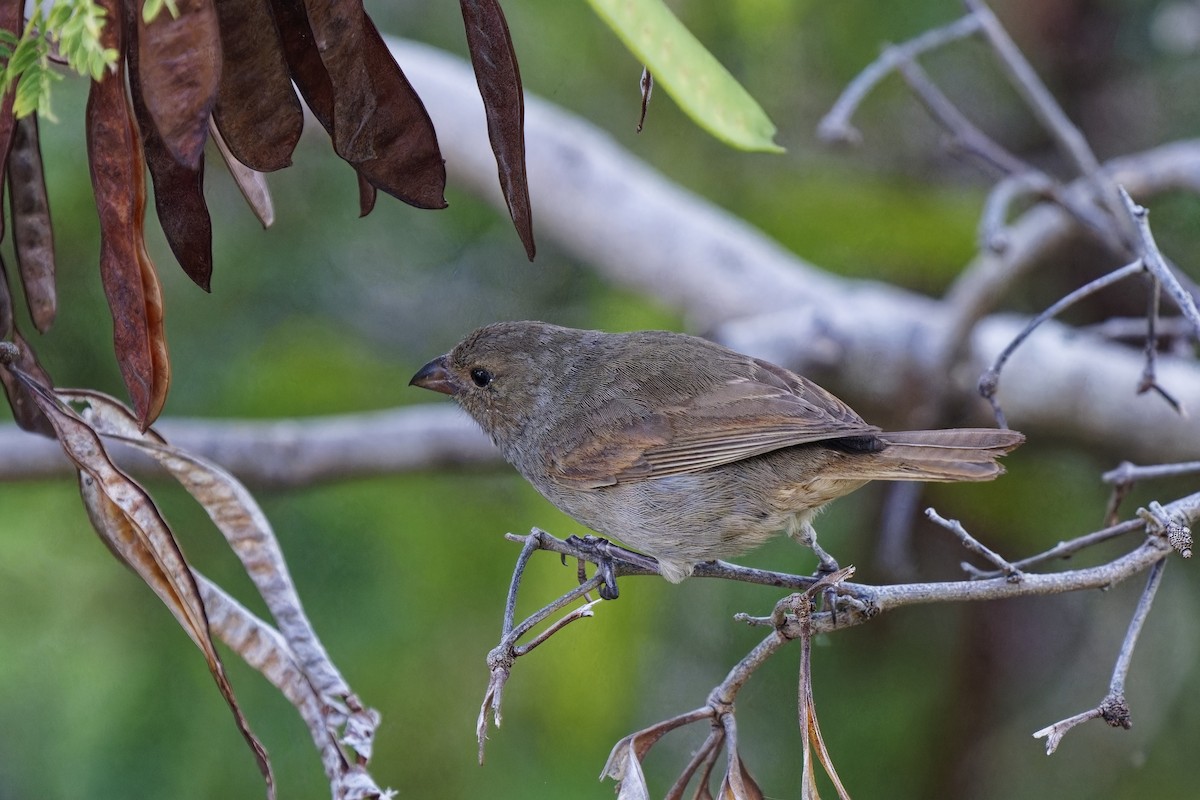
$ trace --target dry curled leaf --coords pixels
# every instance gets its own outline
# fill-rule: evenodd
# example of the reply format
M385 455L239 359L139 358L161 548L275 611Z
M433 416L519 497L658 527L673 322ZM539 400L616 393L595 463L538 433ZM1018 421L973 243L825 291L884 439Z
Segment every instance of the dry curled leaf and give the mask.
M735 751L728 756L730 761L728 765L717 795L720 800L763 800L764 796L761 789L750 774L739 754Z
M174 159L182 165L193 168L199 167L208 129L208 121L216 99L220 80L222 55L217 13L211 0L175 0L174 13L159 13L149 23L136 8L137 46L142 55L138 68L138 76L148 112L162 140ZM123 19L119 11L109 13L109 19L115 21ZM128 6L141 5L129 1Z
M520 73L509 30L498 0L460 0L470 54L478 85L485 106L490 143L497 162L500 183L511 218L531 261L535 255L531 208L526 170L524 134L524 107Z
M303 127L303 110L294 90L278 32L268 0L214 0L219 20L223 61L219 87L213 118L227 145L238 161L256 171L269 172L289 166Z
M391 797L393 793L379 787L362 762L370 757L359 748L362 742L361 728L369 726L372 734L379 721L378 713L368 709L365 714L354 714L347 721L344 708L330 703L316 692L302 670L298 659L278 632L268 624L254 615L205 577L196 572L195 577L209 615L211 629L224 643L262 674L293 704L308 727L319 752L334 798L373 800ZM354 749L356 756L352 761L343 750L342 743ZM341 723L345 724L346 735L339 737L336 732Z
M37 331L44 333L52 326L57 310L55 279L55 255L52 225L41 156L36 113L16 121L6 165L14 246L20 276L31 318Z
M85 390L59 390L59 396L73 403L87 404L84 419L104 436L114 438L148 454L169 472L203 508L239 558L280 627L289 647L297 653L308 672L307 679L324 693L343 698L351 694L348 684L333 666L304 612L281 549L267 518L248 490L229 472L206 459L171 446L153 429L142 431L135 416L115 399L102 393Z
M85 407L83 419L106 438L126 444L153 457L190 493L229 542L276 620L278 630L253 615L215 585L196 575L212 631L252 666L259 670L293 703L304 718L321 754L335 797L370 797L381 792L364 769L380 719L377 711L364 707L332 662L306 616L273 531L264 513L246 488L224 469L198 456L169 445L155 430L141 431L133 414L110 395L84 390L58 391L59 398ZM341 789L367 792L340 794Z
M364 14L364 56L376 95L377 109L375 115L365 122L373 139L376 158L358 165L363 175L377 188L417 208L437 209L446 208L444 193L446 181L445 167L432 122L421 100L395 61L371 19Z
M269 797L274 798L274 781L266 752L251 731L236 699L210 635L204 606L190 568L169 527L146 491L112 462L95 430L55 396L53 392L25 373L16 370L12 373L29 391L43 413L48 417L66 454L79 470L81 493L91 521L99 536L118 558L142 578L161 599L203 654L215 681L233 713L239 729L254 754L267 785Z
M127 100L121 59L115 72L91 84L86 111L87 142L92 182L101 229L101 277L113 317L115 350L123 378L143 428L156 418L166 400L170 377L162 315L162 295L156 272L144 248L143 229L145 193L141 145ZM106 25L101 34L102 44L125 54L121 25ZM113 19L120 19L116 0L97 0Z

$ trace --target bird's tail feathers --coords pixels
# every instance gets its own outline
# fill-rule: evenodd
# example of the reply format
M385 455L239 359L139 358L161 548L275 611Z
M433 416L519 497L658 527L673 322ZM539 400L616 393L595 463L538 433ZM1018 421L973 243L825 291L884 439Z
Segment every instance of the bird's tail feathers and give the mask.
M885 448L865 459L854 459L852 463L860 477L878 480L947 481L981 481L993 479L1005 471L996 460L1014 449L1026 439L1016 431L984 428L964 429L913 431L880 434L879 438L887 444Z

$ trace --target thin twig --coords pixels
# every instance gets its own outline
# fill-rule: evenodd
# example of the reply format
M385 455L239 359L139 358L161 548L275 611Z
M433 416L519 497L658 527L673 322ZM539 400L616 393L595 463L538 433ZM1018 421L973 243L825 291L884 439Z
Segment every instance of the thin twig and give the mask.
M1161 580L1166 561L1164 557L1153 564L1149 572L1146 585L1141 594L1114 666L1108 692L1096 707L1059 721L1034 733L1034 738L1045 738L1047 755L1054 753L1065 734L1078 725L1091 719L1102 718L1112 727L1131 728L1131 713L1125 697L1125 683L1130 667L1134 649Z
M1154 564L1148 575L1147 581L1127 630L1126 635L1117 659L1110 684L1110 695L1123 696L1134 649L1138 638L1151 608L1156 593L1161 581L1166 562L1165 558Z
M702 765L706 767L702 780L706 783L716 757L717 751L721 743L721 737L710 733L700 748L696 750L691 759L666 794L666 800L682 800L684 791Z
M978 229L978 239L979 247L997 253L1004 251L1007 247L1009 242L1007 222L1009 211L1018 199L1029 197L1044 198L1049 197L1057 182L1045 173L1038 171L1027 171L1008 175L994 186L985 202Z
M604 581L604 577L598 574L570 590L533 613L518 625L514 625L518 591L525 570L534 551L551 548L547 545L560 541L535 527L528 536L520 537L508 534L507 538L522 542L522 549L517 561L508 591L500 643L488 653L489 680L481 706L476 725L479 763L483 764L489 715L497 727L501 725L503 691L516 659L530 652L573 621L592 615L592 608L597 601L593 601L566 614L524 646L518 646L519 640L536 626L561 609L586 596L588 592L599 587Z
M1155 241L1149 223L1149 213L1147 209L1134 202L1123 186L1118 189L1123 206L1135 223L1138 239L1138 253L1148 270L1154 275L1182 313L1184 317L1190 321L1195 336L1200 339L1200 314L1192 294L1183 287L1165 260Z
M1065 559L1088 548L1127 534L1145 529L1145 522L1139 518L1110 525L1102 529L1062 542L1047 550L1013 563L1014 567L1023 570L1054 560ZM983 578L994 578L1004 574L999 571L988 573L979 573L974 577Z
M1057 315L1070 306L1096 292L1145 269L1143 262L1139 259L1090 282L1070 293L1053 304L1028 323L1025 327L1004 349L996 358L991 367L983 373L979 381L979 393L992 404L999 427L1007 427L1003 413L995 396L998 387L1000 372L1013 353L1038 326Z
M532 640L524 645L517 645L513 647L513 654L516 658L525 655L547 640L568 624L581 618L593 616L592 608L602 600L598 599L589 601L582 606L574 609L564 616L554 622Z
M530 558L535 551L541 548L541 536L545 533L539 529L534 528L530 535L526 538L520 554L515 565L506 602L502 626L501 639L508 637L511 633L514 625L515 612L519 587Z
M1195 461L1145 466L1139 466L1126 461L1109 471L1102 474L1101 478L1105 483L1114 484L1125 484L1143 480L1171 477L1200 472L1200 461Z
M973 15L967 15L941 28L931 30L904 43L887 48L880 57L869 65L850 83L818 125L818 135L823 141L856 143L861 140L861 133L849 122L858 107L875 86L895 68L899 59L910 60L923 53L975 34L980 29L980 21Z
M944 518L938 514L934 508L930 507L924 512L930 520L953 533L967 549L982 556L1002 571L1010 582L1019 582L1023 577L1022 572L994 551L984 545L968 533L960 521ZM964 563L962 567L966 569L970 566Z
M972 123L936 85L921 66L902 49L893 46L884 50L884 57L890 59L897 70L933 118L953 136L958 148L976 157L987 167L1002 176L1035 172L1031 166L1007 150Z
M979 29L991 45L1014 87L1024 100L1034 115L1057 141L1062 151L1074 162L1074 166L1081 175L1089 175L1099 169L1099 163L1082 133L1069 119L987 5L980 0L965 0L965 4L979 25Z

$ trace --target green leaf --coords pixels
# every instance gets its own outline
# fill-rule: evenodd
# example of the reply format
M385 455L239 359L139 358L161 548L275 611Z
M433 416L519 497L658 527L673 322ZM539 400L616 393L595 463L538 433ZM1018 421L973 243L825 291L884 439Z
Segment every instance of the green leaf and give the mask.
M146 0L143 6L143 21L147 23L152 22L165 7L173 18L178 18L179 12L175 0Z
M755 151L784 152L773 140L776 128L763 110L749 94L672 13L661 0L588 0L593 9L652 73L655 80L698 125L720 140L736 148Z

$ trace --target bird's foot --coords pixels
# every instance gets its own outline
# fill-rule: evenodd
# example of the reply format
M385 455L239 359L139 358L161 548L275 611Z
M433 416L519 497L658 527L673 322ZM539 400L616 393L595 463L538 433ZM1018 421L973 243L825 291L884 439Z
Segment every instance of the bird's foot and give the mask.
M814 536L809 544L819 558L819 564L814 576L819 579L832 575L840 570L837 560L817 544ZM830 584L821 591L822 608L829 611L832 615L834 624L837 625L838 588L834 585Z
M652 558L626 549L612 543L606 539L589 534L584 536L571 535L566 539L567 543L578 549L586 560L593 561L597 566L597 573L602 579L598 590L601 597L606 600L615 600L619 595L614 562L618 561L658 573L658 562ZM581 583L587 582L582 560L579 565L579 578Z

